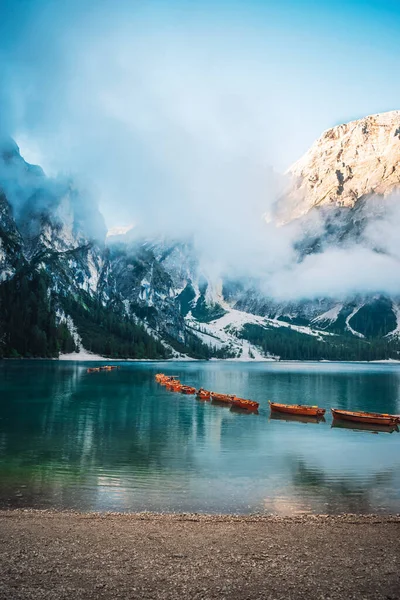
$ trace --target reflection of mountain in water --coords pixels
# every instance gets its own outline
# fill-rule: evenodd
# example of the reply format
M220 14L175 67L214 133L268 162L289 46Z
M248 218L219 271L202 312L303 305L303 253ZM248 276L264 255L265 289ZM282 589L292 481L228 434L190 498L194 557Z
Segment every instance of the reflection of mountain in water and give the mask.
M357 513L372 513L377 511L377 491L392 489L397 483L397 501L400 501L400 493L399 489L400 479L397 470L393 467L386 469L383 465L381 470L369 475L358 476L354 473L354 477L333 475L314 467L309 467L303 459L293 460L291 467L291 476L294 487L300 489L308 496L312 497L313 512L319 512L334 513L338 512Z

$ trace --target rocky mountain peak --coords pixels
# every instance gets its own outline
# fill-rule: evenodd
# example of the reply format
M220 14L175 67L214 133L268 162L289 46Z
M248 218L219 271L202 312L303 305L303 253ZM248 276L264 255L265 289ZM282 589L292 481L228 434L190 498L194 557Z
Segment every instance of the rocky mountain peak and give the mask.
M289 188L277 205L277 216L279 221L284 222L303 216L312 208L323 206L352 208L360 198L373 194L387 196L400 187L400 110L389 112L370 116L331 128L323 133L302 158L292 165L287 173L290 179Z

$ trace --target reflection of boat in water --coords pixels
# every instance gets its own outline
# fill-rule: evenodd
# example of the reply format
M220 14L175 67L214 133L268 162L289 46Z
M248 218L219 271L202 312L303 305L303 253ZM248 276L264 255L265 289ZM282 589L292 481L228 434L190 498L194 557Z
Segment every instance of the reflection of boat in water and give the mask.
M230 411L238 414L242 414L245 415L245 414L249 415L254 414L258 414L258 411L250 411L246 409L233 405L230 406ZM225 406L229 407L228 405Z
M331 427L335 428L339 428L348 429L355 431L362 431L372 433L391 433L399 431L397 424L391 425L386 425L369 423L353 422L342 420L338 420L334 419L332 423Z
M232 412L251 415L249 414L254 414L258 415L258 404L257 402L257 407L251 407L244 405L241 403L236 403L234 401L230 407L231 412Z
M360 411L350 411L335 409L331 408L332 415L334 420L342 420L359 423L364 423L387 426L392 426L397 424L399 420L397 416L388 414L376 413Z
M303 415L287 414L276 412L271 412L270 416L270 420L279 420L289 422L313 423L316 424L321 423L325 423L326 421L323 415L321 416L309 416Z
M277 412L286 414L299 415L310 417L321 417L325 414L326 410L318 407L319 406L299 405L290 405L278 403L273 402L269 401L271 412Z

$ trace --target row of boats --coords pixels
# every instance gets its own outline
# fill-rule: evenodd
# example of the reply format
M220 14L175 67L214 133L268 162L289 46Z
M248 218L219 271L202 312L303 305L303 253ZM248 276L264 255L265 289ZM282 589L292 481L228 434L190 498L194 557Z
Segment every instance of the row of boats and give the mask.
M109 365L105 365L103 366L95 367L91 367L87 369L87 373L92 373L104 371L110 371L115 370L120 368L119 366Z
M183 394L196 394L198 399L208 401L212 400L214 402L228 404L234 407L256 413L258 413L259 403L251 400L240 398L235 395L225 394L218 393L201 388L197 391L195 387L185 385L180 382L178 376L170 376L159 372L155 377L156 381L168 389L174 392L179 392ZM350 411L331 408L332 417L334 421L340 421L393 428L400 424L400 415L396 415L361 411ZM301 405L292 405L277 403L269 401L271 415L294 416L316 421L324 419L326 410L317 406Z
M396 426L400 423L400 415L395 415L362 411L350 411L331 408L332 418L336 420L348 421L354 423L359 423L377 425L387 426L391 427ZM318 419L324 418L326 410L317 406L297 405L289 405L269 402L272 411L292 415L296 415Z
M241 398L234 395L217 393L201 388L197 390L195 387L185 385L180 382L177 376L168 376L158 372L155 377L156 381L171 391L186 394L196 395L199 400L212 401L216 403L226 404L235 408L257 413L259 407L259 403L254 401Z

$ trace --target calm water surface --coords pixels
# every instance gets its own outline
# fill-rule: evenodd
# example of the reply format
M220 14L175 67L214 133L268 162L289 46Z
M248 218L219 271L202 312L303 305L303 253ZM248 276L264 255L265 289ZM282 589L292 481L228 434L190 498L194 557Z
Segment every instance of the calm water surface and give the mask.
M73 508L83 510L135 511L139 510L243 513L258 512L286 514L301 512L335 513L340 512L400 512L400 433L376 433L331 427L331 417L318 424L269 419L268 399L290 403L300 402L329 407L400 413L400 366L379 364L271 363L196 362L178 363L121 363L121 369L110 373L86 374L87 363L45 361L2 361L0 365L0 506ZM178 375L186 384L234 394L260 401L259 415L233 412L228 408L167 391L153 380L158 371Z

